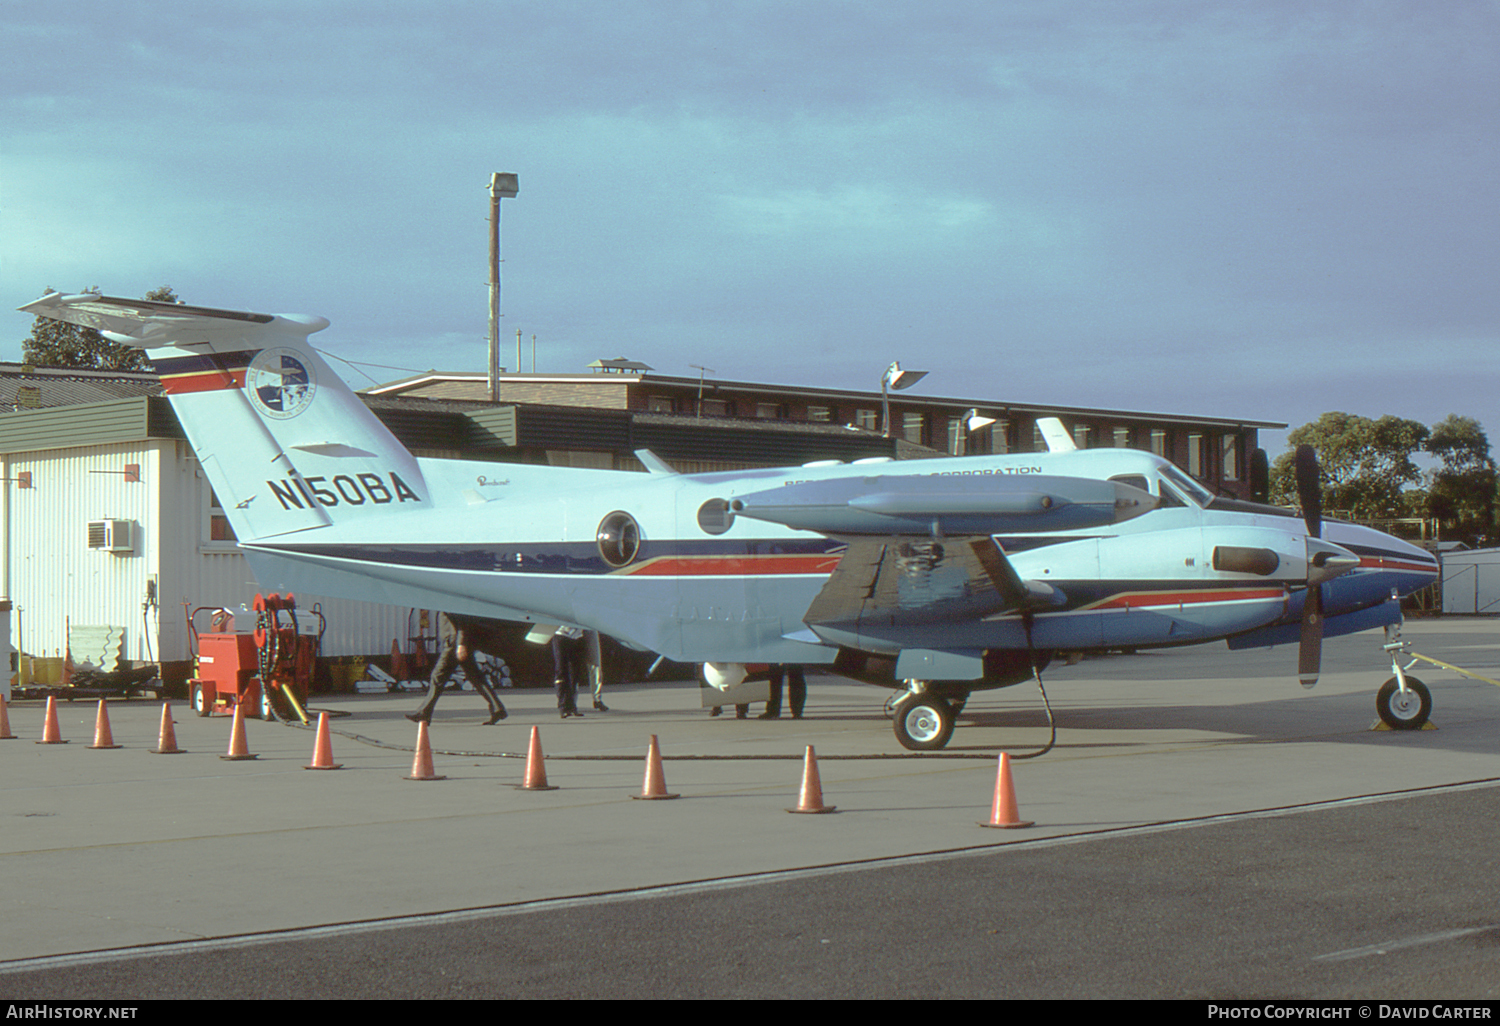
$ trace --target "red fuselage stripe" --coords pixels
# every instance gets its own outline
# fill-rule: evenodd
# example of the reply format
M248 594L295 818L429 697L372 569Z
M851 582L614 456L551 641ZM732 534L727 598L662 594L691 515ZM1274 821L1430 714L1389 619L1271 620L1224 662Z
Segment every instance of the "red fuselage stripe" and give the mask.
M843 554L777 554L764 556L735 556L713 557L691 556L664 556L629 568L627 573L639 576L744 576L832 574Z

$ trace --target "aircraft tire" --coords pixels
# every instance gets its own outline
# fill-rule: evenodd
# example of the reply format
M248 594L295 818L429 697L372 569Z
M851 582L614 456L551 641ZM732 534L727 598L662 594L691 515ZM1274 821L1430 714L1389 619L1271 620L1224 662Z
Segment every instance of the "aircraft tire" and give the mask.
M905 748L915 751L933 751L943 749L950 739L954 728L955 720L951 707L943 699L926 695L906 698L896 706L894 720L894 732L899 743Z
M1407 675L1406 680L1408 691L1404 696L1400 691L1397 679L1393 677L1386 681L1377 692L1376 701L1377 712L1382 722L1394 730L1419 730L1427 722L1431 709L1432 701L1429 689L1418 679Z

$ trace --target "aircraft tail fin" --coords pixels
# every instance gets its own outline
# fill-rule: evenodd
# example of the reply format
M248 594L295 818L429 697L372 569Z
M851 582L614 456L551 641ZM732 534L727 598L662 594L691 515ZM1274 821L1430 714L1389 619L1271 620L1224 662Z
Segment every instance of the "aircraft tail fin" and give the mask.
M239 540L245 542L380 513L429 505L431 500L418 462L311 347L306 338L330 323L322 317L262 314L95 295L49 294L19 309L28 313L94 328L111 341L148 350L175 412Z
M1038 418L1036 423L1050 452L1055 453L1076 451L1077 447L1074 441L1060 420L1054 417Z

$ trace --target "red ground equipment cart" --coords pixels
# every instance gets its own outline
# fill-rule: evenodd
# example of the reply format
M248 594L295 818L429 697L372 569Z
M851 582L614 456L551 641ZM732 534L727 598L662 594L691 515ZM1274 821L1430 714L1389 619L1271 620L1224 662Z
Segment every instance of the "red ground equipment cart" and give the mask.
M195 673L188 682L190 705L199 716L233 713L235 705L244 702L246 715L258 715L265 719L295 716L306 723L307 696L326 623L316 604L311 612L318 626L300 626L294 595L255 595L252 615L241 607L239 614L219 607L200 607L186 613L189 637L194 650ZM204 612L211 614L207 629L199 632L195 620ZM254 630L236 630L236 620L243 629L253 618Z

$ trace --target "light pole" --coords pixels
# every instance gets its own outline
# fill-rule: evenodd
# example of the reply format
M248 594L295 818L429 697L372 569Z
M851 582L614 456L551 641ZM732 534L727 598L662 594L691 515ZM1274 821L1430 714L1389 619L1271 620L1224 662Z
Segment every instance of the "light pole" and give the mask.
M969 434L996 423L996 419L979 414L976 408L971 408L960 419L955 433L954 450L954 455L961 456L967 455L967 438Z
M888 390L905 390L927 375L928 371L917 371L905 370L900 367L899 361L895 361L886 370L881 379L882 397L882 411L883 433L886 438L892 437L892 428L890 418L889 399Z
M513 173L493 173L489 187L490 195L489 317L489 344L488 365L489 397L491 402L499 402L498 364L500 301L500 198L514 198L518 191L518 176Z

